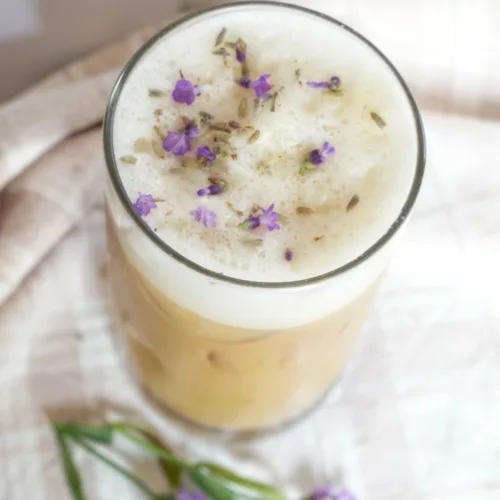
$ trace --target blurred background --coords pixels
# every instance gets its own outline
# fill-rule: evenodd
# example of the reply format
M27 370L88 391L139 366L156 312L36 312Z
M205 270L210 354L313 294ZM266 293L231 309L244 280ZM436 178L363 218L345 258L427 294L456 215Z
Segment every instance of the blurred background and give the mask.
M156 23L170 16L188 12L205 5L216 2L209 0L0 0L0 59L2 66L0 84L0 102L4 101L51 72L72 60L147 24Z
M288 0L295 3L325 12L349 24L369 38L391 58L410 85L421 105L434 110L492 118L500 117L500 105L497 98L500 86L500 37L496 36L500 19L500 1L494 0L344 0ZM109 43L117 41L148 24L160 25L166 20L214 4L227 3L217 0L0 0L0 60L2 64L2 77L0 81L0 102L4 101L38 80L75 59Z

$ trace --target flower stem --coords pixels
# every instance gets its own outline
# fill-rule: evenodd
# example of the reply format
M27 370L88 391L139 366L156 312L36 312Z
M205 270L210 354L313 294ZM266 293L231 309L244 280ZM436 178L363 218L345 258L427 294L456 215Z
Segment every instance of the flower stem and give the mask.
M72 436L70 438L89 453L97 458L133 483L135 486L146 494L150 500L157 500L158 496L146 483L120 465L108 458L90 445L83 439Z
M144 450L148 451L161 458L181 468L189 468L190 464L183 461L177 458L171 453L167 451L163 448L152 443L146 439L140 436L140 434L151 434L147 430L133 424L123 423L118 422L112 424L113 430L118 433L121 434L130 440L140 445Z

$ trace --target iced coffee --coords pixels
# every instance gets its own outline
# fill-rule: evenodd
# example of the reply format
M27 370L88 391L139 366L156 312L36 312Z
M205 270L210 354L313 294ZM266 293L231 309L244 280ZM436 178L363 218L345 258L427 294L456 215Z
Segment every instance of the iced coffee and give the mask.
M423 170L423 137L417 109L403 82L387 60L364 39L332 20L299 8L269 3L224 6L199 14L167 28L139 51L125 69L112 94L105 125L105 149L110 174L107 189L107 222L112 284L119 332L130 366L143 390L169 411L204 426L242 431L273 427L296 418L314 405L338 378L367 313L401 227L416 197Z

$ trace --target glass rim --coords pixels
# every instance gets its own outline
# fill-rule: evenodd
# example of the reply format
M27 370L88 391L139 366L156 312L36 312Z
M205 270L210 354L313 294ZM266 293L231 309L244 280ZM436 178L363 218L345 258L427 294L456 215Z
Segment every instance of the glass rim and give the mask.
M167 255L194 271L213 279L246 287L279 289L298 288L319 283L340 275L356 267L366 261L384 247L399 230L410 213L414 205L423 180L426 158L425 136L420 112L410 90L401 75L384 53L365 37L339 20L320 12L301 6L274 1L260 0L246 0L244 1L227 3L207 8L187 15L169 24L146 42L134 53L121 72L111 91L103 123L103 142L105 159L109 176L114 189L124 209L149 240ZM328 272L299 280L280 282L255 281L232 277L206 268L187 258L172 248L154 232L152 228L137 214L126 192L118 172L113 142L113 122L119 98L127 80L136 65L152 46L162 38L183 24L210 13L243 6L272 6L299 11L332 23L357 38L380 57L395 77L404 92L412 113L417 137L417 151L414 177L407 197L397 217L382 236L356 258Z

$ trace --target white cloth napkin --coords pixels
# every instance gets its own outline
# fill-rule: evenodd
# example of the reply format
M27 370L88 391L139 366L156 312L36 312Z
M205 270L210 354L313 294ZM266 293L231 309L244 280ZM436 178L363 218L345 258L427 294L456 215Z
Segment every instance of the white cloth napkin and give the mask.
M96 413L122 414L124 409L135 410L156 423L177 452L192 458L210 458L258 478L284 484L293 496L329 479L350 487L360 500L498 500L500 496L500 246L500 122L500 77L500 4L494 0L422 0L413 3L390 0L314 0L306 5L334 15L363 32L391 57L407 79L422 106L429 144L429 163L422 193L347 371L327 402L305 421L287 431L252 442L208 435L171 422L159 424L154 413L143 405L119 360L112 342L106 280L102 195L103 171L99 125L108 93L119 67L156 28L148 28L122 42L75 63L0 109L0 458L0 500L69 499L55 444L48 423L50 416L90 419ZM91 500L140 499L140 495L90 458L81 456L88 496ZM139 454L130 459L132 468L151 474L151 463ZM153 485L159 482L158 475L152 474Z

